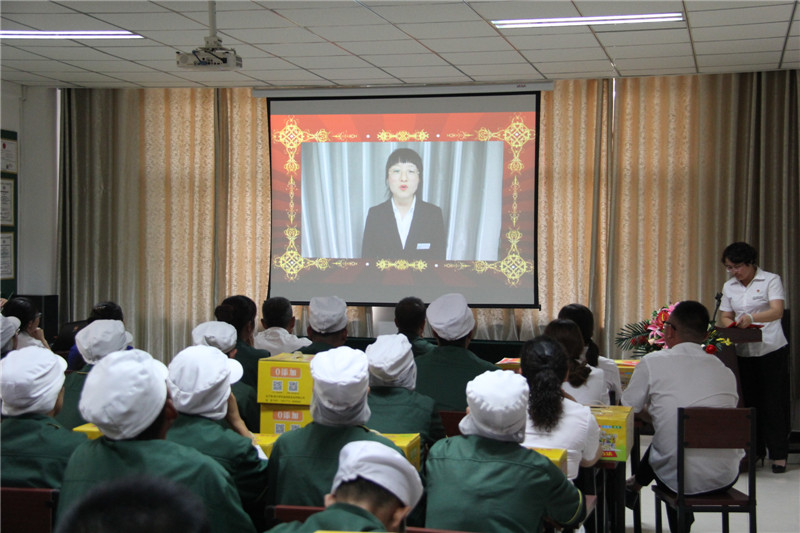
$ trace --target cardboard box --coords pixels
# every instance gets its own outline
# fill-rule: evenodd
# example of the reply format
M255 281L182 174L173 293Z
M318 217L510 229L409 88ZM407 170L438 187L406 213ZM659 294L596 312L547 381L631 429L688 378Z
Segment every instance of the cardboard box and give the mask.
M274 444L277 438L281 435L275 434L256 433L254 436L256 444L261 447L267 457L269 457L271 453Z
M503 358L495 364L501 369L506 370L510 370L519 373L521 367L520 358Z
M567 450L563 449L537 448L529 448L534 450L548 458L568 477L568 465Z
M309 406L311 402L313 383L309 364L314 355L297 353L283 353L259 360L258 373L257 402L268 404L301 405Z
M421 443L420 435L417 433L412 434L381 434L385 437L389 439L402 450L406 458L415 466L418 471L421 467L420 449Z
M640 359L630 359L628 360L613 360L616 364L620 374L620 379L623 390L627 387L634 370Z
M73 431L83 433L87 435L90 440L93 440L98 438L102 435L98 427L94 424L90 423L86 423L86 424L73 428Z
M634 415L632 407L622 406L590 406L591 410L601 428L600 439L601 447L603 451L601 460L625 462L629 456L633 445L634 431Z
M280 404L260 404L260 428L261 432L279 434L305 426L313 420L309 406L288 405Z

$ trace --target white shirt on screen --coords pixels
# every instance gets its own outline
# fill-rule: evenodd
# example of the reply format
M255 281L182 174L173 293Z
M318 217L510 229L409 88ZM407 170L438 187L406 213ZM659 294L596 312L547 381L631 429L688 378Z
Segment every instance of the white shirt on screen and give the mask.
M408 212L403 216L395 204L394 199L392 199L392 206L397 226L398 231L404 249L405 247L407 239L413 219L414 211L416 203L416 196L412 199L412 204Z

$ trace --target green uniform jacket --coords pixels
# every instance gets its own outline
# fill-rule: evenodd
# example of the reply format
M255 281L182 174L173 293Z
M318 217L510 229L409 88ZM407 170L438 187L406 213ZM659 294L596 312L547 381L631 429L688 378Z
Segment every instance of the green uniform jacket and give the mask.
M298 351L305 354L315 354L333 349L335 347L325 342L313 342L309 345L301 348Z
M4 417L0 426L0 455L2 462L0 485L10 487L37 488L60 488L67 464L74 450L89 439L83 434L75 433L65 428L53 418L38 414L27 414L14 417Z
M403 452L389 440L381 435L362 426L331 427L312 422L307 426L284 433L275 442L269 458L267 504L272 505L280 504L314 506L322 506L324 502L324 495L329 493L338 467L339 452L344 445L350 442L364 440L381 442L401 453Z
M223 426L216 421L203 417L181 413L167 433L167 440L193 448L214 459L223 466L233 479L245 511L257 521L263 521L267 481L267 462L259 458L251 440Z
M236 343L236 352L235 359L241 363L243 367L243 376L241 381L257 390L258 383L258 359L271 357L269 351L257 349L240 340Z
M255 388L241 381L231 385L231 389L234 395L240 415L248 429L254 433L260 433L260 408L257 399Z
M213 533L238 533L255 531L252 521L243 510L238 493L231 477L220 464L194 449L167 440L126 440L116 441L101 437L77 447L67 466L62 485L58 507L58 514L60 518L89 491L100 483L135 475L147 475L166 478L185 486L203 500Z
M368 531L386 531L385 526L373 515L360 507L344 503L336 503L322 511L311 515L304 523L296 522L281 524L269 530L269 533L313 533L320 530L357 532Z
M62 409L55 417L61 425L70 430L86 423L79 410L78 406L83 387L89 372L94 366L88 363L79 371L68 373L65 378L64 386L65 390Z
M427 498L425 527L487 533L524 533L540 531L542 518L549 517L563 525L577 525L585 516L585 504L582 494L549 459L514 442L505 442L473 435L447 438L436 443L431 449L425 465L425 475Z
M368 398L368 402L371 412L371 417L367 424L370 428L383 433L419 433L423 441L429 444L445 436L441 420L432 398L401 387L371 387Z
M417 367L417 378L416 391L431 397L436 401L436 410L465 411L467 406L466 395L466 384L477 376L487 371L499 370L497 366L481 359L467 349L454 346L439 346L427 354L419 357L415 360Z
M436 346L422 337L417 336L412 340L409 338L412 347L412 351L415 358L422 355L426 354L433 350Z

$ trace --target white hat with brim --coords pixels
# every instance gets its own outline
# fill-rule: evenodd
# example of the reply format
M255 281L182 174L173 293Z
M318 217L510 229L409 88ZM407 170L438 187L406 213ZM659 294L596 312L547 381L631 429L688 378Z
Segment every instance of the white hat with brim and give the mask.
M9 347L10 349L10 342L16 334L17 334L21 324L19 318L13 316L7 317L0 314L0 347L4 348Z
M6 416L17 416L25 414L46 414L53 410L65 380L66 361L46 348L31 346L11 351L0 362L0 399L2 399L2 414Z
M227 412L227 402L231 392L230 386L240 380L243 374L242 365L237 361L228 357L218 348L200 345L188 347L177 354L170 364L168 370L167 384L174 404L177 410L182 413L197 415L216 420L224 418Z
M95 364L103 357L110 353L125 349L131 341L131 336L125 329L124 322L117 320L103 320L94 320L78 332L75 337L75 343L81 355L87 363Z
M309 324L313 330L319 333L325 334L337 332L343 330L347 325L347 306L345 301L336 296L330 296L328 297L313 297L309 303Z
M193 329L192 334L192 340L195 345L203 345L215 347L226 354L235 348L237 340L237 332L235 327L228 323L219 321L208 321L200 324Z
M404 506L415 507L423 495L423 486L416 469L403 455L386 445L375 441L355 441L347 444L340 450L338 468L333 481L331 492L335 493L341 484L353 481L360 477L381 487L396 496Z
M475 320L472 311L463 295L456 293L450 293L442 296L433 301L426 310L426 317L431 327L440 338L449 341L457 340L467 336L475 328Z
M459 423L460 432L465 435L478 435L496 440L519 442L524 441L529 395L529 385L524 377L511 371L498 370L487 371L467 383L466 392L469 412Z
M122 440L134 438L140 434L152 424L163 410L167 399L167 367L148 353L137 349L113 352L102 358L87 376L79 403L79 410L84 419L95 424L106 437L113 440Z

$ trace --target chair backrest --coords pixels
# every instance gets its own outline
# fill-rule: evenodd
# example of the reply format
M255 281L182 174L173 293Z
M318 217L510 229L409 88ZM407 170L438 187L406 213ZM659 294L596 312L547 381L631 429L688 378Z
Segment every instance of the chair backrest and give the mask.
M459 427L459 423L466 414L466 411L441 411L439 412L446 435L448 437L461 435Z
M325 509L323 507L288 505L275 505L273 508L273 517L280 522L288 522L297 521L304 522L310 516Z
M55 489L41 488L24 488L2 487L0 491L0 500L2 504L2 513L0 513L0 530L4 533L50 533L54 526L55 514L59 491Z

